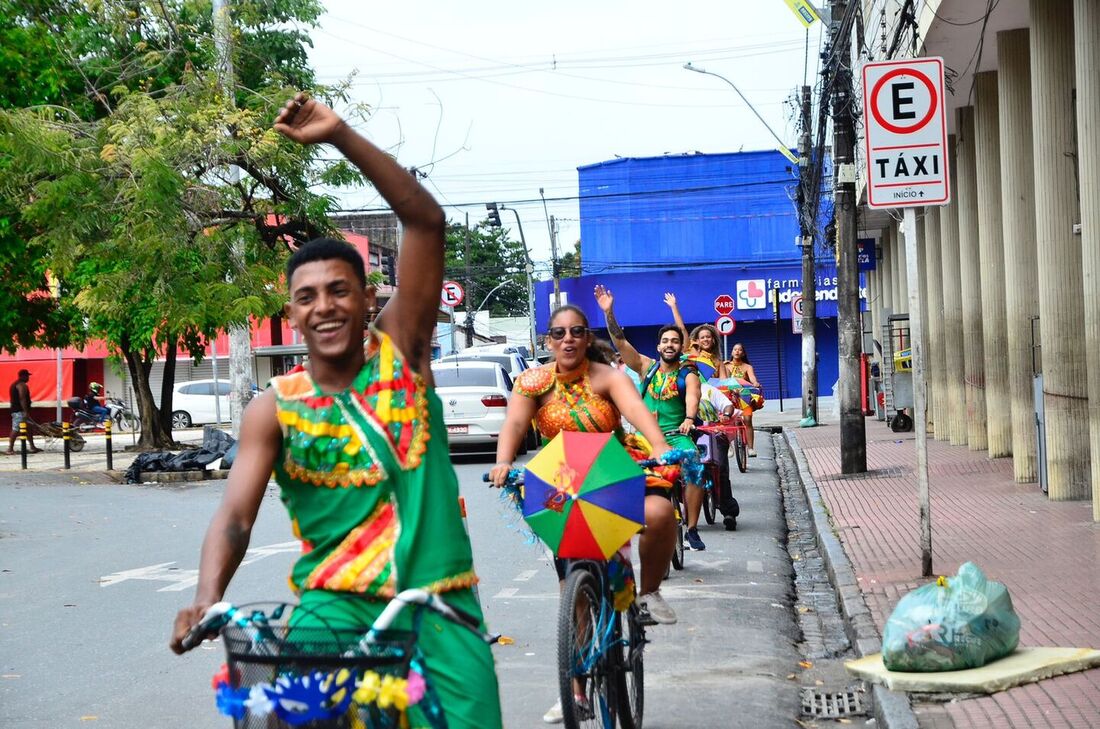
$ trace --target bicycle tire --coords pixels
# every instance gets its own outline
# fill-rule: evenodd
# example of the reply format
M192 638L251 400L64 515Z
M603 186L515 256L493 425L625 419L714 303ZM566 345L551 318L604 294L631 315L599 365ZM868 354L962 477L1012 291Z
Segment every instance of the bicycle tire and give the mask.
M684 552L685 514L683 501L678 488L674 491L672 497L675 519L676 517L676 539L674 551L672 557L672 565L675 570L682 570L684 567Z
M645 633L644 628L638 620L638 608L632 604L628 611L621 615L621 638L623 642L623 649L619 656L621 661L617 667L616 686L619 705L619 721L622 729L642 729L644 702L644 659Z
M717 502L716 491L719 481L715 472L719 470L716 466L708 466L708 474L712 485L704 491L703 509L703 513L705 520L708 525L712 525L716 522Z
M69 447L70 452L80 452L84 447L86 442L84 438L77 433L72 433L71 435Z
M564 728L569 729L615 729L616 709L613 683L606 671L608 663L605 656L596 658L588 673L578 672L579 659L595 648L594 633L598 624L599 612L604 601L597 578L588 569L576 568L568 574L559 607L558 626L558 676ZM589 715L578 710L573 687L574 678L585 679L585 695L592 710ZM578 635L578 610L587 615L587 627Z
M738 469L742 474L748 471L748 464L747 445L743 433L739 432L735 434L733 444L735 453L735 457Z

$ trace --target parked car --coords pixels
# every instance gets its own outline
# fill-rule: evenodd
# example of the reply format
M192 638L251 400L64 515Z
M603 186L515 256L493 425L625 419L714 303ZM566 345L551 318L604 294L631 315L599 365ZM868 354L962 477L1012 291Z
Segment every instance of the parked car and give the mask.
M501 365L514 381L523 371L529 368L527 361L518 352L489 352L474 348L476 349L468 349L458 353L442 357L438 362L468 361L487 362L494 362Z
M217 422L215 403L215 381L211 379L180 382L174 384L172 404L172 429L188 428L192 426ZM232 387L228 380L219 380L217 384L221 415L221 420L227 423L230 419L229 395Z
M433 363L432 370L436 391L443 404L444 419L450 446L470 446L477 450L494 450L506 417L507 405L513 386L512 379L502 366L494 361L484 361L452 359ZM526 440L521 447L521 453L527 453Z

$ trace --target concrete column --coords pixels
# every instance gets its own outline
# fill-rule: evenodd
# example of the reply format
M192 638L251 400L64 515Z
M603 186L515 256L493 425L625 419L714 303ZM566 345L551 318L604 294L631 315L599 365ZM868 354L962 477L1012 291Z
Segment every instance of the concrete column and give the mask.
M1007 338L1006 311L1000 170L1000 144L998 114L998 82L996 72L976 73L975 133L978 213L978 233L980 252L980 284L982 291L982 322L987 442L991 459L1011 455L1012 438L1011 415L1011 396L1008 387L1008 365L1005 351Z
M949 431L948 422L950 407L946 389L946 357L944 349L943 322L943 301L944 297L940 237L940 207L928 207L925 214L924 237L924 249L926 285L924 290L927 307L928 370L927 383L934 427L933 433L936 440L947 440Z
M982 330L982 288L978 231L978 210L974 128L974 107L966 106L958 109L957 186L960 262L964 343L964 377L967 419L967 440L970 450L986 450L988 443L986 428L986 413L984 379L984 346Z
M1085 351L1096 355L1100 350L1100 264L1100 118L1100 3L1096 0L1076 0L1074 20L1077 91L1077 129L1080 190L1083 290L1089 294L1084 302L1085 316ZM1088 369L1088 411L1091 447L1091 478L1094 521L1100 521L1100 369L1095 362Z
M868 310L870 318L871 338L873 342L881 342L881 319L882 297L881 270L882 261L876 256L875 269L869 272L867 276L868 286ZM877 348L872 348L872 360L880 360ZM876 241L876 249L881 245Z
M967 420L964 381L964 335L962 319L962 300L958 220L959 214L957 146L957 135L949 135L948 147L949 181L952 197L951 203L940 210L940 228L942 287L943 299L944 376L948 407L948 434L951 445L965 445L967 441Z
M1032 482L1038 480L1034 400L1032 394L1032 318L1039 313L1037 258L1035 239L1035 209L1031 103L1031 80L1029 34L1027 28L1000 32L997 37L998 65L1002 214L1005 273L1008 385L1011 398L1013 469L1016 482Z
M1052 501L1091 498L1086 354L1080 314L1084 295L1080 241L1071 228L1077 220L1075 120L1073 112L1074 58L1073 0L1031 0L1031 39L1032 101L1038 271L1049 494Z

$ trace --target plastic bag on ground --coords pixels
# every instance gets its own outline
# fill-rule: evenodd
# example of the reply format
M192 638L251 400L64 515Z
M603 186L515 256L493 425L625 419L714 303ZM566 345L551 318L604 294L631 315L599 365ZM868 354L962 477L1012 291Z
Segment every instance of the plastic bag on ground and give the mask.
M989 580L975 564L968 562L960 566L956 577L942 577L907 594L899 602L886 624L883 634L882 658L885 666L889 671L918 672L952 671L979 667L1012 653L1018 645L1020 621L1014 610L1007 588L1001 583Z

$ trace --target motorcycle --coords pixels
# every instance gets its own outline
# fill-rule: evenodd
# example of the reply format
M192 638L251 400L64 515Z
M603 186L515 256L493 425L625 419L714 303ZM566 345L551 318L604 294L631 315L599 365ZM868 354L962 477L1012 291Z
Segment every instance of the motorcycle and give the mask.
M74 411L72 425L73 429L78 432L88 432L102 429L105 420L109 419L113 422L115 430L136 430L140 424L140 420L126 405L120 398L108 396L105 401L105 406L108 410L107 417L100 416L86 408L83 399L74 397L68 400L67 405Z
M109 417L115 424L116 429L129 431L138 430L140 427L140 418L134 413L130 409L122 400L116 397L107 396L105 404L109 411Z

